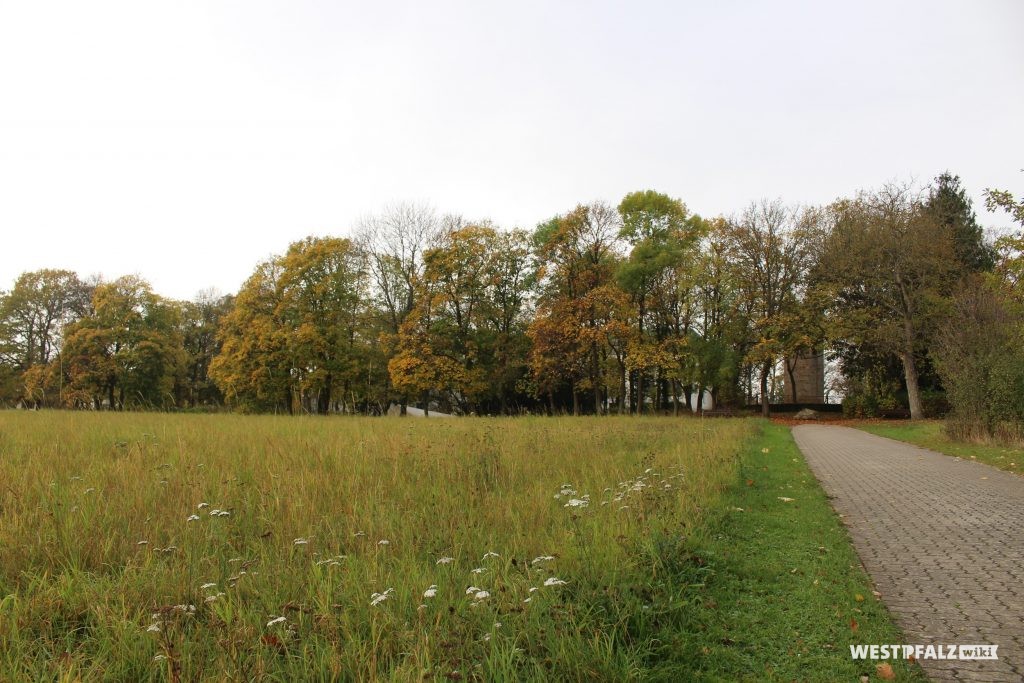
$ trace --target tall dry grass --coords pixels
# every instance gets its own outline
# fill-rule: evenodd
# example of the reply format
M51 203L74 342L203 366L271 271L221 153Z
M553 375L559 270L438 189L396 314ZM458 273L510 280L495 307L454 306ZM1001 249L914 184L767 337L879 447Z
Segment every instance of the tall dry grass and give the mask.
M655 418L562 418L418 420L38 412L2 412L0 416L0 680L221 680L226 679L421 680L425 675L458 679L623 678L657 665L652 653L689 599L685 539L723 488L736 478L736 452L756 427L750 422Z

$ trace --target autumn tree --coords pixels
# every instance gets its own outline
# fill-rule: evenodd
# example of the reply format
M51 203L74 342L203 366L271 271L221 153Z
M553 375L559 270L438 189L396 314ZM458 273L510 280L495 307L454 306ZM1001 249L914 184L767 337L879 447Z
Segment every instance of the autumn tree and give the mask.
M1024 239L1024 198L1017 201L1009 191L994 189L985 189L986 208L991 211L1005 211L1022 228L1015 233L1004 235L997 240L995 246L998 256L998 271L1020 298L1024 299Z
M98 285L92 294L91 313L66 327L66 340L61 364L67 374L69 391L74 401L98 407L104 403L108 409L168 407L174 405L173 386L185 359L180 332L177 307L153 293L149 283L133 275Z
M354 410L352 392L356 389L367 348L373 343L363 334L366 274L362 252L348 239L310 237L292 244L285 255L260 265L236 297L234 309L226 318L220 334L222 352L213 363L210 372L228 398L253 406L272 405L294 410L296 401L322 415L334 409L339 398Z
M221 349L211 362L209 374L230 404L249 410L294 412L294 390L289 356L287 352L286 331L278 322L277 312L282 299L278 282L283 269L280 258L275 257L259 263L252 274L243 284L235 298L232 308L222 320L217 336Z
M745 316L750 325L750 340L745 352L746 360L758 368L761 409L764 416L769 414L769 380L778 361L807 344L799 317L795 314L800 302L799 292L808 262L804 239L797 227L797 214L779 201L763 200L750 205L737 220L730 221L726 235L732 272L739 289Z
M594 411L601 414L604 385L603 360L605 331L596 298L589 295L599 288L612 283L619 258L621 221L617 212L606 204L596 203L587 206L581 205L572 211L540 225L533 236L539 267L539 297L536 315L528 333L532 341L531 369L537 392L547 395L552 408L554 392L567 386L572 396L573 414L579 414L581 392L589 392L592 398Z
M525 354L522 315L526 301L529 266L529 249L526 234L519 231L503 233L488 225L452 226L424 256L425 270L419 285L418 303L400 329L398 351L389 364L393 385L401 390L423 394L428 404L430 392L439 393L460 412L481 411L488 400L497 400L503 412L507 411L509 394L523 373Z

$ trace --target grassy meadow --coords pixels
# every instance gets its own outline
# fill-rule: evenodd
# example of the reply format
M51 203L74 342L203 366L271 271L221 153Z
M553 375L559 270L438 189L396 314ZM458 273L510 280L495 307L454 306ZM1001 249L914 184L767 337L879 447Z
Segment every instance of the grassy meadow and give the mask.
M608 418L412 420L49 412L0 412L0 680L263 680L584 679L615 680L657 673L693 609L703 573L689 551L689 536L738 477L740 452L758 436L759 421Z

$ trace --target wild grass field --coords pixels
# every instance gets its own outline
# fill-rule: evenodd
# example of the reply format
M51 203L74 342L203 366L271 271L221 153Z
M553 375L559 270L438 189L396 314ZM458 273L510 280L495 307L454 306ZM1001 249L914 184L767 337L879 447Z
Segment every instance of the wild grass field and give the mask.
M690 608L701 569L688 561L687 536L737 476L739 453L758 431L758 422L621 418L414 420L41 412L0 412L0 680L264 680L581 679L617 680L655 672Z

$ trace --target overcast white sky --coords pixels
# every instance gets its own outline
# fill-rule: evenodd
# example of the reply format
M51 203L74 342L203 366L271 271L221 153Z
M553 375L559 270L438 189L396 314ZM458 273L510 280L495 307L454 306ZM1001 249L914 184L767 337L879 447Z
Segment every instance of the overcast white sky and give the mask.
M67 2L0 0L0 290L23 271L55 266L113 277L137 271L164 295L187 299L206 286L234 292L258 261L309 234L345 234L362 217L393 201L413 200L508 227L526 227L592 199L616 202L629 190L652 188L678 197L704 216L733 213L760 196L814 204L897 178L925 182L947 168L962 176L986 225L1006 226L1009 220L982 212L980 191L989 185L1024 194L1024 1L829 2L373 2L283 1Z

